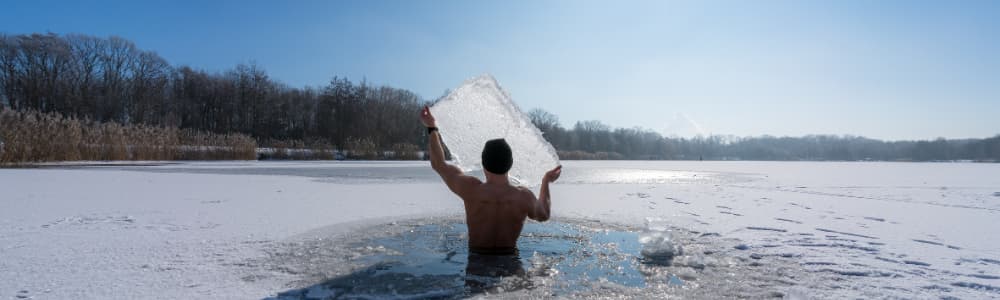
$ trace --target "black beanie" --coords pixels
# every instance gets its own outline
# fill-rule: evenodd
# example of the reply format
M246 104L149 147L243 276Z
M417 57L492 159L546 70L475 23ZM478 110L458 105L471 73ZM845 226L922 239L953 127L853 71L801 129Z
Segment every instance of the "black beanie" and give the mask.
M500 138L487 141L482 152L482 164L484 169L490 173L499 174L506 174L511 168L513 163L512 152L510 147L504 139Z

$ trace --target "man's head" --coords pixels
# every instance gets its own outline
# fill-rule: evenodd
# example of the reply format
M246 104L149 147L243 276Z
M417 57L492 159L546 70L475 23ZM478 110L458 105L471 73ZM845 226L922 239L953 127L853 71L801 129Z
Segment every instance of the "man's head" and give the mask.
M482 165L487 172L500 175L506 174L510 169L512 167L513 161L511 148L505 140L501 138L487 141L482 152Z

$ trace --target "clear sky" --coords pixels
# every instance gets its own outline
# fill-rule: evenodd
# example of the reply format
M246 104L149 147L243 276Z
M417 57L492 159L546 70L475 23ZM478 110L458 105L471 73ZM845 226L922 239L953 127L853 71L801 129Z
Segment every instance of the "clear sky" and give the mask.
M760 135L851 134L883 139L908 139L986 137L1000 133L1000 1L692 1L688 2L564 1L171 1L4 1L0 6L0 31L10 34L40 32L116 35L135 41L140 48L155 51L175 65L185 64L211 71L222 71L238 63L254 61L273 77L293 86L321 86L335 75L403 88L432 100L469 77L491 72L523 109L542 108L558 115L566 127L579 120L597 119L616 127L642 126L669 135L717 134Z

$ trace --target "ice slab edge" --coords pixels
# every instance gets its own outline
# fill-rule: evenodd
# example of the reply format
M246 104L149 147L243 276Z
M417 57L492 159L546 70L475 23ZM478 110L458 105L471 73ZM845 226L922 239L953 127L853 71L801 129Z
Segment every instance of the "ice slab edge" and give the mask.
M538 186L545 172L557 166L559 162L557 154L552 145L545 140L542 133L517 106L491 75L485 74L466 81L430 108L435 118L444 143L451 153L455 164L466 172L482 169L481 154L485 142L492 139L503 138L510 144L513 152L513 165L508 174L514 183L526 186Z

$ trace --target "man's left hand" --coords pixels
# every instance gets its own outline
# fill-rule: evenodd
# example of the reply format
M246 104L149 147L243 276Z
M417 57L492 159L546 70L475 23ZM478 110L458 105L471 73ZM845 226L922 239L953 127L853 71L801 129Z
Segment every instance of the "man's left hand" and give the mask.
M560 165L555 168L545 173L543 177L543 183L549 183L553 182L557 180L561 174L561 170L562 166Z

